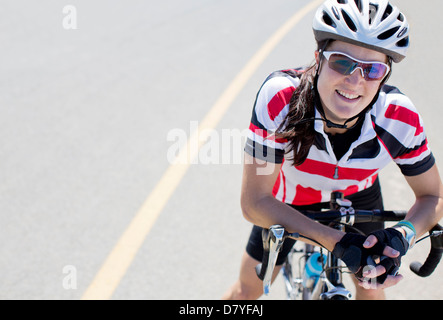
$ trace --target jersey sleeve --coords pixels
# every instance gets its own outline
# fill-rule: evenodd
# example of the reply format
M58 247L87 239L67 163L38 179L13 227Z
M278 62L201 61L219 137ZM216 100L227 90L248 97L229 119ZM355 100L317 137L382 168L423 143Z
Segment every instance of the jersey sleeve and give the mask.
M284 120L289 108L289 104L293 93L296 87L296 83L286 77L279 76L268 78L259 90L255 101L250 124L245 148L245 152L256 158L269 162L276 163L282 163L285 155L285 151L288 141L284 139L279 139L275 137L275 133Z
M393 160L399 167L402 173L406 176L413 176L421 174L430 169L435 163L435 159L429 146L422 118L409 98L401 94L392 95L395 99L388 101L387 106L380 118L381 122L376 128L385 145L390 153Z

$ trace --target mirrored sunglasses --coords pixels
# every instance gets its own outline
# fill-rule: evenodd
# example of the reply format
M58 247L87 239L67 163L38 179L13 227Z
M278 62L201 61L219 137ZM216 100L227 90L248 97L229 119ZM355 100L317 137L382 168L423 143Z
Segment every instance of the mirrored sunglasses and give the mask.
M390 69L389 65L381 62L373 61L362 61L354 58L344 53L332 51L326 51L322 54L328 61L328 66L333 70L343 75L350 75L357 69L361 69L362 76L365 80L370 81L381 80L389 73Z

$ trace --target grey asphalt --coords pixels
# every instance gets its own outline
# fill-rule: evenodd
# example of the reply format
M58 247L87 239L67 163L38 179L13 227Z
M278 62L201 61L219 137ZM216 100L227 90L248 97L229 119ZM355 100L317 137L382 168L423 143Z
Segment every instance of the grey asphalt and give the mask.
M167 154L173 143L166 138L174 129L190 134L190 123L202 119L235 76L267 39L288 19L309 1L263 0L115 1L69 1L76 10L76 29L66 29L68 11L62 11L67 4L49 0L35 1L5 2L0 10L0 71L0 213L2 225L0 236L0 299L80 299L126 227L169 166ZM237 277L242 254L251 225L242 218L239 203L242 166L235 157L242 149L226 138L219 144L232 152L233 158L228 164L193 163L159 217L113 295L112 299L218 299ZM396 0L410 22L412 46L407 59L395 67L390 83L397 86L412 99L423 116L429 140L439 166L443 168L443 143L441 139L440 75L443 71L438 58L443 45L439 15L443 8L441 0L426 0L426 6L411 0ZM248 128L255 95L263 80L274 70L300 66L312 62L314 46L311 28L312 11L283 40L256 71L216 128L220 136ZM411 273L407 266L410 261L425 259L428 248L425 243L415 247L405 258L401 271L406 277L400 284L387 290L388 299L441 299L443 295L443 266L429 278L421 279ZM391 165L381 175L386 208L405 209L412 204L413 196L397 168ZM277 280L268 299L283 299L281 279Z

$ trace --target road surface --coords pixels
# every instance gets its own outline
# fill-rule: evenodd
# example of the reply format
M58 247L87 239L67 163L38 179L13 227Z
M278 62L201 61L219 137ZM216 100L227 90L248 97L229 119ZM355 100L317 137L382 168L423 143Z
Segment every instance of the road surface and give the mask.
M311 28L313 10L302 11L314 2L306 0L244 1L189 0L160 2L136 0L122 1L34 1L6 2L0 11L1 30L0 151L0 211L2 222L0 299L218 299L237 277L241 257L251 226L241 215L239 200L242 166L243 133L248 126L255 96L262 82L271 71L309 64L313 59L314 43ZM442 67L437 60L443 46L443 39L437 36L443 3L437 0L426 0L426 8L411 0L396 1L410 22L412 46L405 61L395 67L390 82L410 96L424 118L430 145L442 169L443 153L438 95L441 91L439 80ZM386 292L389 299L441 299L443 295L443 266L427 279L419 279L407 269L408 262L426 258L426 244L417 246L406 256L401 270L406 279ZM390 165L381 176L386 208L407 209L414 199L397 168ZM189 166L172 163L188 140L193 142L210 141L200 149L197 143L184 157L191 159L192 150L200 151ZM277 280L269 299L283 299L281 279ZM191 135L198 126L206 131L196 138Z

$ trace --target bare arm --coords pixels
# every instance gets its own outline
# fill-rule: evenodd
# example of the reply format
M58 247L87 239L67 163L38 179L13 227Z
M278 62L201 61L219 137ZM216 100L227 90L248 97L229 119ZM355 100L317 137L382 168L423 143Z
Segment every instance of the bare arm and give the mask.
M443 218L443 186L439 174L437 166L435 165L430 169L421 175L406 177L408 183L415 194L416 200L414 204L408 212L405 220L410 221L413 225L417 233L417 237L419 237L428 231L439 222L439 220ZM369 244L367 247L372 247L377 241L373 235L368 238ZM398 230L404 234L401 228Z
M274 198L272 194L273 187L280 171L281 165L262 161L255 158L245 153L245 163L243 171L243 175L241 197L241 205L244 217L249 221L256 225L267 228L275 224L279 224L283 226L290 232L296 232L313 239L319 242L329 250L332 251L336 243L343 237L344 233L318 223L306 217L296 210Z
M424 173L417 176L409 177L405 177L408 183L414 192L416 199L415 203L409 211L405 220L410 221L414 226L417 232L417 237L422 235L428 231L439 222L439 220L443 218L443 187L437 166L435 164L431 169Z

